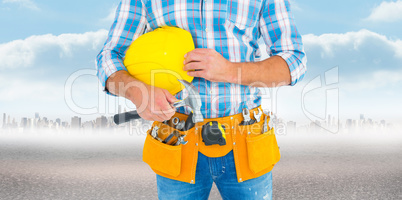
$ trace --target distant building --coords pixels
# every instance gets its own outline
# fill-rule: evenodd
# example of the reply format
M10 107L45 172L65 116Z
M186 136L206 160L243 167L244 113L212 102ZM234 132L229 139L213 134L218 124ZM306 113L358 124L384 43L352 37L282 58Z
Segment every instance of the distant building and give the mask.
M71 120L71 128L75 129L79 129L81 126L81 118L76 116L74 116Z
M3 122L2 127L5 128L7 127L6 120L6 113L3 113Z
M290 121L288 122L287 123L287 128L288 132L292 132L291 133L296 131L296 122Z
M328 115L328 117L327 126L331 126L332 125L331 122L331 115Z
M105 116L100 116L102 117L98 117L96 120L96 127L99 128L103 128L107 127L108 120L107 119Z
M15 118L13 118L12 123L12 128L17 128L18 127L18 123L16 122ZM10 119L10 116L9 117Z
M108 127L111 127L115 126L114 119L114 117L112 116L108 118Z
M37 128L48 128L49 125L47 119L45 118L41 119L40 118L37 122Z
M21 118L21 120L20 127L25 128L26 128L28 123L28 119L26 118Z
M351 119L347 119L346 121L345 128L350 129L352 128L353 124L353 120Z
M25 127L33 129L34 127L34 120L32 118L28 118L27 121L27 126Z
M61 119L59 118L57 118L55 122L60 126L61 126Z
M381 120L380 123L382 127L386 127L386 121L385 120Z
M35 119L39 119L38 120L40 119L39 113L37 111L35 114Z
M84 130L88 130L89 131L93 130L94 126L94 123L91 121L86 121L88 122L84 122L82 126Z
M363 121L365 120L364 114L360 114L360 120L364 120Z
M68 128L69 126L68 122L62 122L61 126L65 128Z

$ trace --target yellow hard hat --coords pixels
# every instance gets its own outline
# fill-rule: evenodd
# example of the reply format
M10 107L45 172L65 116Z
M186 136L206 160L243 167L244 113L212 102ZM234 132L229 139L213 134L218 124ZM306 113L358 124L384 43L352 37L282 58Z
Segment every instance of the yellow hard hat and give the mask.
M145 34L133 41L126 53L124 60L124 64L131 75L137 79L147 84L166 89L173 95L181 91L185 87L176 79L183 79L189 82L193 81L193 77L187 75L187 72L183 70L184 55L194 49L194 43L191 34L187 31L180 28L166 26Z

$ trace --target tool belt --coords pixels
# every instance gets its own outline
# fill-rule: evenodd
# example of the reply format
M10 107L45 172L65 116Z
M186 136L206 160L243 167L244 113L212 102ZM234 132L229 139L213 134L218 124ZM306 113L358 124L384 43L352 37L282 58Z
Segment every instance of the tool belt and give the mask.
M220 118L206 119L202 122L198 123L192 128L186 131L180 131L164 123L158 122L154 122L151 129L147 133L143 151L143 161L147 163L156 174L171 179L194 184L198 155L198 151L209 157L221 157L233 150L238 183L261 176L271 171L274 166L280 159L280 154L273 128L268 128L266 132L262 133L263 124L266 118L266 114L262 114L260 121L250 125L245 125L239 126L243 119L243 115L240 113L235 115ZM226 145L221 145L216 144L207 146L203 141L201 134L203 125L216 121L225 127L225 135ZM186 144L181 144L177 145L161 142L166 140L175 130L180 135L185 135ZM182 120L186 120L188 116L177 112L174 116ZM157 130L158 140L151 135L155 126L160 128ZM253 117L254 113L258 108L250 110L250 116Z

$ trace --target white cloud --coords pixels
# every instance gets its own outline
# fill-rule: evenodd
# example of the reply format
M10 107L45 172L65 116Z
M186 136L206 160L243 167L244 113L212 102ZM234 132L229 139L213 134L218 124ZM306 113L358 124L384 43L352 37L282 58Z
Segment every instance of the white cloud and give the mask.
M393 86L397 86L402 85L402 72L401 70L397 71L393 70L394 71L386 70L381 70L370 73L368 76L356 78L356 80L350 80L342 84L344 90L350 91L353 92L364 90L373 90L383 88L389 88Z
M27 8L33 10L40 10L39 8L33 1L29 0L4 0L1 2L6 3L11 3L18 4L19 6Z
M15 77L0 75L0 82L2 83L0 86L0 101L9 102L13 102L13 101L25 99L30 101L34 100L35 101L40 101L53 102L60 99L64 94L64 89L62 84L56 85L54 83L50 84L48 82L39 80L35 81L30 81Z
M334 58L338 56L339 51L353 51L362 54L366 51L374 50L376 49L365 49L367 45L373 44L374 41L382 46L387 49L393 52L393 56L400 58L402 58L402 40L392 40L383 35L363 29L357 32L349 32L342 34L325 34L317 36L313 34L308 34L303 36L303 41L307 49L308 48L319 48L321 56L321 58ZM379 56L382 52L378 52Z
M402 20L402 0L397 0L399 1L383 2L378 6L373 9L370 15L365 19L374 22L394 22Z
M6 43L0 45L0 69L6 69L24 67L30 67L34 66L38 56L42 54L58 52L60 58L71 56L75 50L85 48L90 48L93 50L99 50L100 45L104 43L107 34L107 30L100 30L96 32L88 32L81 34L62 34L57 36L50 34L47 35L31 36L23 40L16 40Z
M309 60L309 69L308 76L320 73L324 70L329 67L339 66L340 72L339 82L341 89L352 93L363 90L368 90L379 91L390 88L400 88L402 84L402 40L398 39L394 40L380 34L363 29L356 32L349 32L341 34L328 34L316 35L310 34L302 36Z

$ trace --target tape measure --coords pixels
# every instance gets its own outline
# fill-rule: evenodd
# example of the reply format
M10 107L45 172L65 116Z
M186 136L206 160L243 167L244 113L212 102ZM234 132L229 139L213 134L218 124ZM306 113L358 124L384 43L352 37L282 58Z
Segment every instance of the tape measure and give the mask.
M203 125L202 130L202 139L206 146L215 145L213 144L218 144L221 146L226 145L226 139L225 126L216 121L212 121Z

